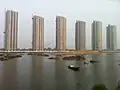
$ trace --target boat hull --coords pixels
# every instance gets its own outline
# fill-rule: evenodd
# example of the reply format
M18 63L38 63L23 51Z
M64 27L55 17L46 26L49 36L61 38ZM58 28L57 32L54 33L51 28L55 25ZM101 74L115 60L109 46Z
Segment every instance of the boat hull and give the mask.
M68 66L68 68L74 70L75 71L79 71L79 68L81 67L74 67Z

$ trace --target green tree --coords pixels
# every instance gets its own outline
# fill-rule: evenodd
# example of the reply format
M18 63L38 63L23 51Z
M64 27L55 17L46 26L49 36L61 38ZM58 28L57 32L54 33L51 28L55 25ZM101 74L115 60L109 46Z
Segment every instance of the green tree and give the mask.
M95 84L92 88L91 90L108 90L104 84Z
M120 80L117 84L116 90L120 90Z

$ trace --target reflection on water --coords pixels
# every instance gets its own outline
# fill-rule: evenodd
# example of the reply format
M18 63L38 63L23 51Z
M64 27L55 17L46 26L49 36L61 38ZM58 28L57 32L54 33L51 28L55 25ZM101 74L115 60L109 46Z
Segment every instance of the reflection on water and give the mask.
M115 60L116 55L112 54L109 54L105 56L101 55L91 56L95 59L93 60L97 60L101 62L99 63L95 63L97 64L92 65L93 74L95 75L93 77L94 81L93 79L94 83L92 84L98 83L102 83L107 84L105 85L111 89L108 90L114 90L115 88L116 82L118 81L117 78L116 74L117 75Z
M18 89L17 88L18 83L17 82L17 75L16 71L17 73L16 60L11 60L13 61L5 62L0 62L4 65L3 66L1 71L3 71L1 75L1 79L0 82L1 80L0 90L11 90L9 89L14 90ZM10 62L10 63L9 64L9 62ZM11 72L12 72L12 73L11 74ZM7 85L7 86L6 87L6 85Z
M84 65L84 61L66 61L58 59L56 60L49 60L46 58L39 56L24 56L21 58L16 60L12 60L0 62L0 90L90 90L90 89L94 84L98 83L102 83L106 84L107 87L109 87L109 90L114 90L116 83L120 78L120 70L119 72L120 67L116 62L115 60L118 60L120 57L120 55L108 54L110 55L97 55L87 56L89 60L87 61L88 63L90 59L101 61L98 63L92 63L94 64L89 63L88 65ZM68 70L68 65L70 65L71 64L76 64L80 66L80 71L76 72L69 69Z
M40 82L43 82L44 83L44 81L43 81L43 67L45 67L43 66L43 57L38 57L38 56L31 56L32 59L32 70L31 70L31 73L32 75L31 75L31 84L30 84L30 87L31 87L30 90L37 90L38 89L41 88L41 90L43 89L43 87L42 84ZM39 82L39 81L41 81Z
M97 63L94 63L91 67L91 71L93 75L92 78L92 82L93 84L98 83L103 83L103 78L102 77L103 73L101 73L102 71L102 67L100 63L101 62L102 59L102 56L100 55L95 55L91 57L93 58L92 59L100 62Z
M2 81L3 77L2 79L3 71L3 64L0 60L0 89L2 86L2 82L3 80Z
M18 63L16 63L17 65L17 75L18 87L17 85L18 89L16 90L22 90L20 89L25 90L23 89L29 90L30 86L31 76L31 71L32 69L31 64L32 66L31 62L31 58L29 57L25 57L21 58L15 61ZM12 60L11 59L11 61L12 61ZM12 73L12 72L11 71L11 73Z
M106 58L107 59L106 64L105 66L107 67L103 69L105 69L105 81L107 82L106 85L110 87L108 88L111 88L111 90L114 90L115 85L116 87L116 82L118 82L117 77L117 70L115 62L115 59L116 55L112 54L114 55L107 55ZM110 63L107 63L108 62ZM108 78L108 76L109 76L109 77Z
M66 64L60 60L56 60L58 61L55 61L55 75L56 85L55 83L56 87L56 90L68 90L67 87L67 77L66 79L67 75L66 68L68 68L64 65Z

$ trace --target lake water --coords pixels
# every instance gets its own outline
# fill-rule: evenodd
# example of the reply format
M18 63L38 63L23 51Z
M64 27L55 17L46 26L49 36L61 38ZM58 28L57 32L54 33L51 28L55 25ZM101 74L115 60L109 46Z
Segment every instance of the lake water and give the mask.
M120 80L120 66L118 65L120 62L120 54L107 54L109 55L104 54L102 55L90 55L85 57L89 60L87 61L92 60L90 59L101 61L98 63L84 65L83 61L72 61L54 60L50 60L46 58L48 57L34 56L29 56L25 55L21 58L7 61L0 61L0 90L90 90L91 87L95 84L102 83L106 85L109 89L110 90L114 90L115 87L117 82ZM68 70L68 65L70 65L71 64L76 64L80 66L80 71L76 72L69 69Z

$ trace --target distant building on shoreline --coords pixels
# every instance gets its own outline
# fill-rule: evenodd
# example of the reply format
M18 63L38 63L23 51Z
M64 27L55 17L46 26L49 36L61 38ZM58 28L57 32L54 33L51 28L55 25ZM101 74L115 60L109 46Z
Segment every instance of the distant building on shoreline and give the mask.
M92 26L92 50L101 50L102 48L102 22L98 21L93 21Z
M56 49L59 50L64 50L62 51L66 50L66 39L67 41L66 36L66 28L67 30L66 25L66 18L61 16L57 16L56 19Z
M106 29L106 46L107 50L116 50L117 48L117 39L116 32L117 34L116 29L117 29L115 25L108 25Z
M18 39L18 12L13 11L11 10L7 10L5 14L6 14L5 17L5 25L4 40L4 49L7 50L16 50L17 49Z
M76 21L75 26L75 49L78 50L85 50L86 42L86 31L85 33L86 27L86 23L83 21Z
M32 19L33 21L33 31L32 35L33 33L32 38L32 49L35 50L44 50L44 18L39 16L34 15Z

